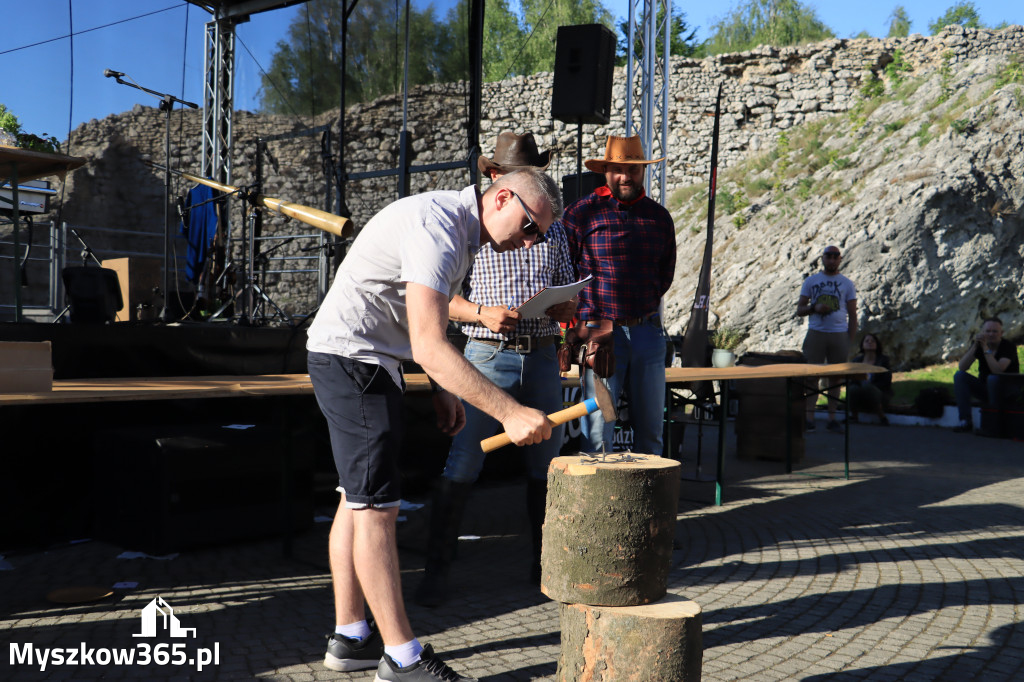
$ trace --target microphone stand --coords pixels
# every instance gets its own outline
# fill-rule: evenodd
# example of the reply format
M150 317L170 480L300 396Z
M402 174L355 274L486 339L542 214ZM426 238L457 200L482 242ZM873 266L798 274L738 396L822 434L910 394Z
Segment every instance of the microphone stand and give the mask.
M168 304L170 293L170 251L171 219L172 214L170 207L171 168L170 149L170 118L175 102L197 110L198 105L178 98L170 94L162 93L146 88L135 83L122 80L123 74L107 70L104 75L114 78L117 83L129 86L160 98L159 109L165 113L165 150L164 185L164 242L162 287L163 291L163 305L158 318L163 322L168 322L172 320Z

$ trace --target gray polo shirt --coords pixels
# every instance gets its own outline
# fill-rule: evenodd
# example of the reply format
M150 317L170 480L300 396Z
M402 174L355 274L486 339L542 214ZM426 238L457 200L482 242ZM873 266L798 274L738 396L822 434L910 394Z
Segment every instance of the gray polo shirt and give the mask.
M333 283L308 331L307 350L338 355L383 366L400 386L401 362L412 358L405 297L407 281L422 284L451 298L456 294L480 246L480 225L476 186L471 186L459 191L436 191L401 199L387 206L371 219L361 231L338 269Z

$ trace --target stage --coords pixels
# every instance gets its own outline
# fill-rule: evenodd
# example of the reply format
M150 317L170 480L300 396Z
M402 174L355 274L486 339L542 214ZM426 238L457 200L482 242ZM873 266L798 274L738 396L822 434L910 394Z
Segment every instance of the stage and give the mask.
M0 341L51 341L55 381L67 379L233 375L295 374L306 372L305 327L246 326L228 322L212 323L188 322L165 324L154 322L122 322L107 324L23 323L0 323Z
M310 499L324 494L336 499L337 480L325 424L306 374L305 327L251 327L230 323L180 323L45 324L47 323L0 323L0 341L51 341L55 388L51 393L0 398L0 425L5 441L0 488L0 549L111 535L109 498L120 495L164 497L178 506L162 510L165 519L195 519L199 509L206 509L227 528L275 532L280 494L279 454L292 451L293 483L305 487L293 490L296 509L308 509ZM410 393L405 402L406 443L402 453L403 486L411 492L424 490L441 469L450 441L436 429L429 391ZM212 535L193 534L180 542L182 547L219 541ZM238 524L239 516L228 509L262 519L262 523ZM275 375L303 375L303 380L261 378ZM219 540L241 539L235 534Z

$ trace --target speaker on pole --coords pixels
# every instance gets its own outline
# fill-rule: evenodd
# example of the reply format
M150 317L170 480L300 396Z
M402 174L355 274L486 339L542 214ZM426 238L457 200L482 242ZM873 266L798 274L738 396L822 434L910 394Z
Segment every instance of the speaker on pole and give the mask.
M562 191L563 205L567 207L580 198L595 191L599 187L607 183L603 174L588 171L584 171L581 176L574 174L562 176Z
M555 64L552 101L552 117L567 123L607 124L610 119L610 112L615 49L615 37L612 31L602 24L560 26L557 31Z

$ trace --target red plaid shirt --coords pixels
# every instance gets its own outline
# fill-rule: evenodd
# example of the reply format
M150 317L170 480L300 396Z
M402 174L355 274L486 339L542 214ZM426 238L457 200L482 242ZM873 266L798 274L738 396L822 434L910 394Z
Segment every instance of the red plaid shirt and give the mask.
M672 218L664 207L643 195L631 204L623 204L613 197L605 185L577 201L565 210L563 220L571 255L578 268L580 276L593 275L596 280L580 291L577 317L582 320L619 319L646 316L657 312L661 299L672 283L676 257L675 230Z

